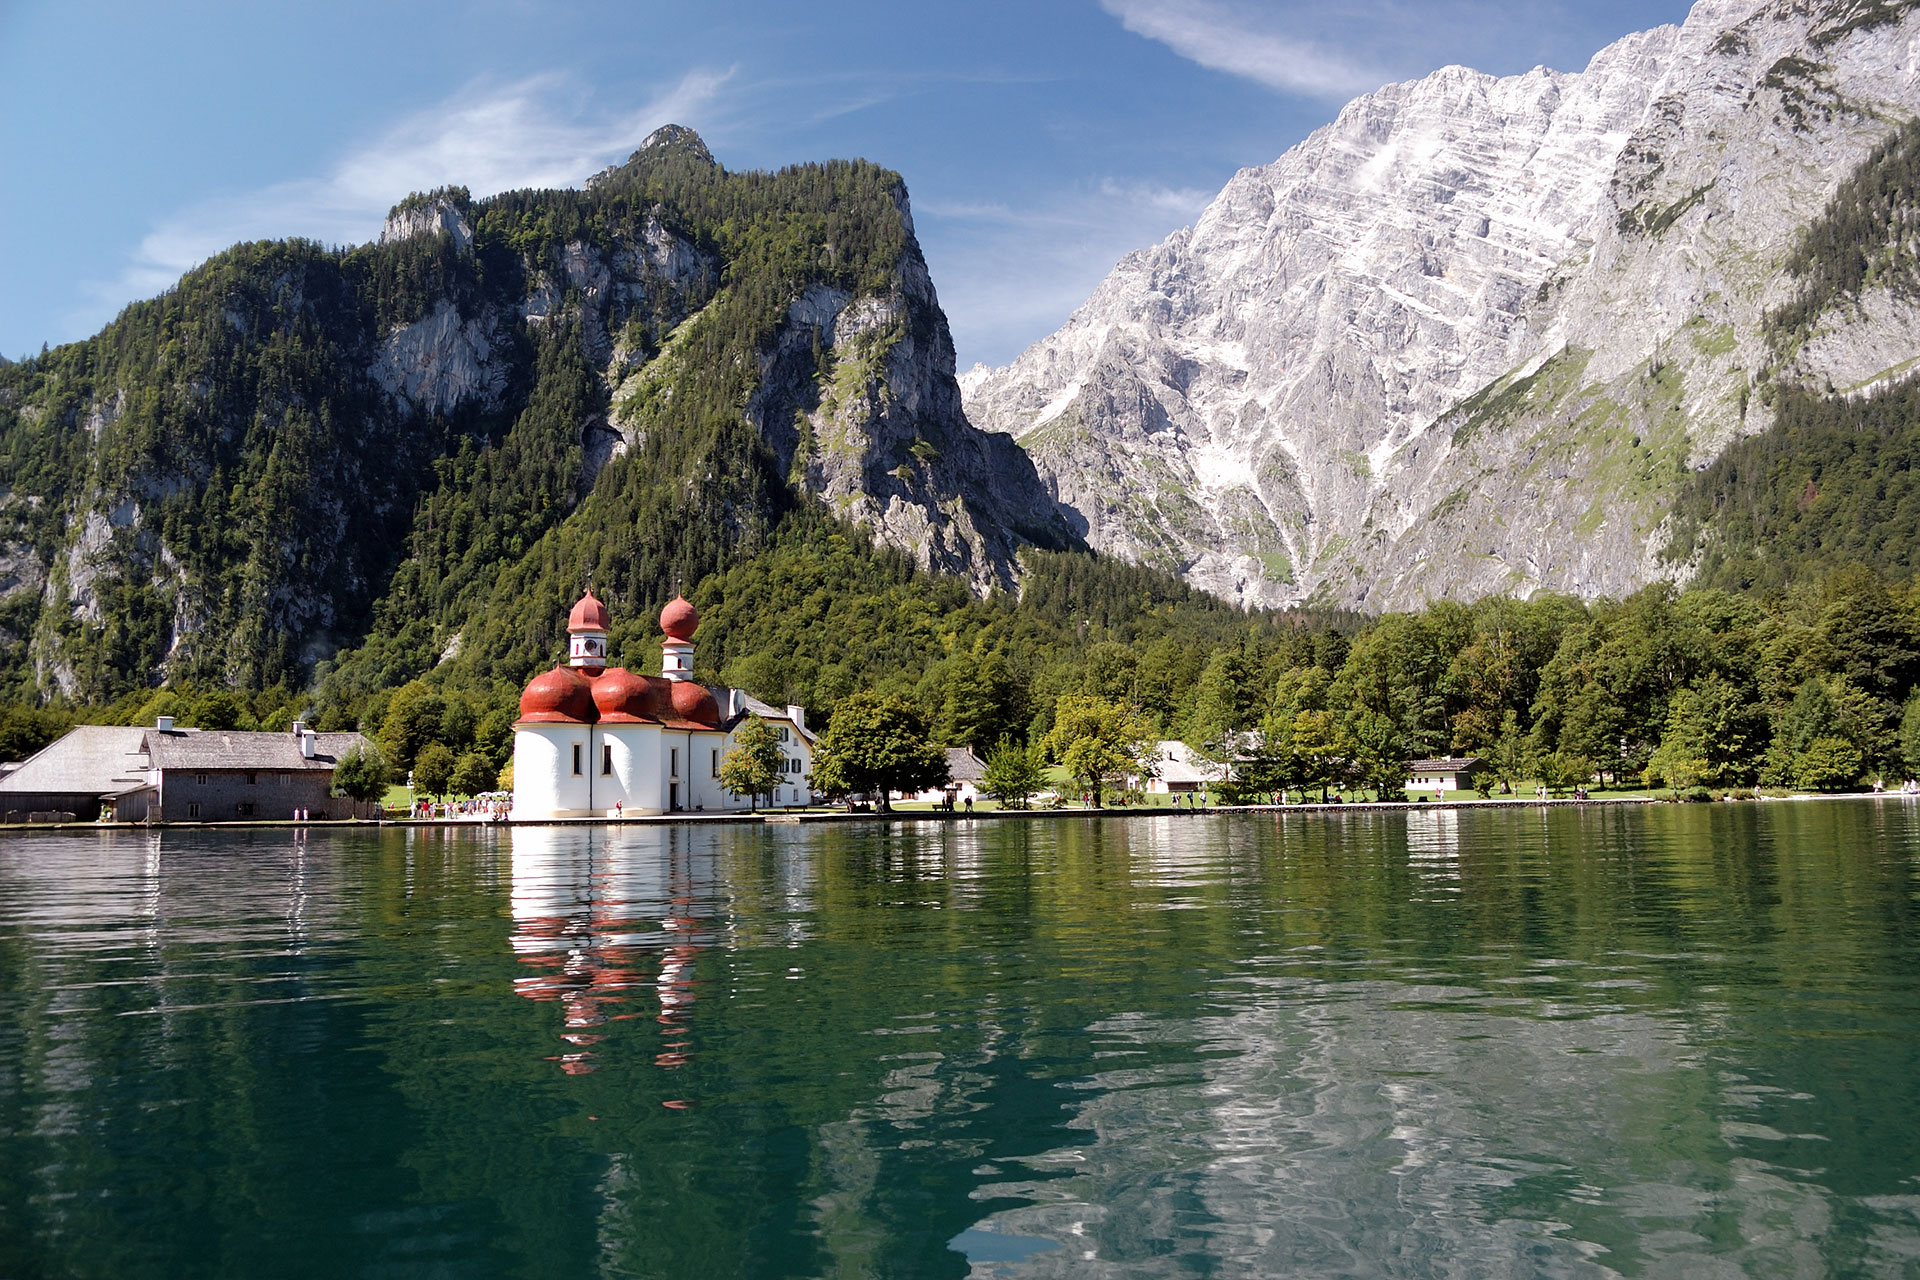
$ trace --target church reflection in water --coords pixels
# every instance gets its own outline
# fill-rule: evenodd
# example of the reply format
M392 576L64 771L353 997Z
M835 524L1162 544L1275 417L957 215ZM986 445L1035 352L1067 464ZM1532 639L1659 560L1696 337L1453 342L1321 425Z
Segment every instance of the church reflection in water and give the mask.
M569 1075L595 1071L598 1050L613 1023L652 1016L662 1030L655 1065L673 1069L690 1061L690 1016L696 997L696 960L715 938L716 924L701 905L703 882L711 878L711 852L694 850L688 829L672 827L609 831L558 827L516 829L511 849L513 951L528 972L514 981L517 995L560 1004L563 1050L552 1058ZM675 1098L663 1105L684 1108L688 1102Z

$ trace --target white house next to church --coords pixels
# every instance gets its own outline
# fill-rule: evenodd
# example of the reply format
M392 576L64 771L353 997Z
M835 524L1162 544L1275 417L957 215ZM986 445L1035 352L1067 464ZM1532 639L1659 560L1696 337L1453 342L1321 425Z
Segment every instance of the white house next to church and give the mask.
M609 619L605 606L588 592L569 613L569 661L533 678L522 694L514 741L512 818L517 821L748 809L751 797L730 795L719 782L721 761L736 745L734 734L752 715L767 721L776 733L787 766L771 798L776 806L813 803L810 779L815 739L799 706L776 709L736 689L704 686L693 680L693 636L700 620L692 604L680 597L668 604L659 618L664 633L662 675L653 678L607 667Z

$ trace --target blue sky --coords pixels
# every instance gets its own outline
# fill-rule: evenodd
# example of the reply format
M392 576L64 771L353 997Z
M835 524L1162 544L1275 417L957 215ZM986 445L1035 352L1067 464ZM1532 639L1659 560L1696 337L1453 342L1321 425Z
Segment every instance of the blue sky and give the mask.
M0 0L0 353L14 355L92 334L128 301L156 293L191 265L237 240L299 235L342 244L374 238L386 208L410 191L456 181L480 195L521 186L576 185L668 120L693 126L730 169L861 155L902 172L912 194L917 227L962 360L1001 364L1059 325L1122 255L1189 223L1237 168L1270 162L1362 91L1455 62L1506 75L1540 64L1576 70L1613 38L1686 15L1684 0L1041 0L924 5L837 0L809 3L478 0L474 3L113 3Z

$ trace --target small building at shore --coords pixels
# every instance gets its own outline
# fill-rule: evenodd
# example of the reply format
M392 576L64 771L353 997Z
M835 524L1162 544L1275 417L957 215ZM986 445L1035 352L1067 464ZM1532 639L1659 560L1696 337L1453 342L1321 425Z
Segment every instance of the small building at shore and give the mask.
M1443 793L1451 791L1472 790L1476 788L1482 761L1477 757L1467 756L1423 759L1409 762L1409 779L1405 788L1410 791Z
M982 799L986 794L981 788L987 764L969 747L946 747L945 752L948 769L948 781L942 785L911 794L897 792L895 798L941 804L949 802L961 804Z
M569 652L567 662L535 677L523 691L514 739L512 819L520 821L749 809L755 798L731 794L720 783L721 762L736 745L735 734L753 716L767 721L778 739L784 764L770 801L777 805L807 805L814 799L810 778L815 738L800 707L775 708L733 688L703 685L693 678L693 637L700 621L692 603L678 597L662 610L662 674L650 677L607 665L610 617L606 608L590 591L573 608L568 618Z
M356 816L353 801L332 795L333 770L340 756L353 746L369 747L359 733L317 733L297 721L287 733L182 728L165 715L152 727L79 725L0 779L0 816L7 822L96 820L104 813L118 821L195 822L345 818Z
M1178 740L1162 740L1157 743L1155 768L1145 781L1144 790L1150 793L1198 795L1226 780L1230 774L1229 766L1203 757L1186 743Z

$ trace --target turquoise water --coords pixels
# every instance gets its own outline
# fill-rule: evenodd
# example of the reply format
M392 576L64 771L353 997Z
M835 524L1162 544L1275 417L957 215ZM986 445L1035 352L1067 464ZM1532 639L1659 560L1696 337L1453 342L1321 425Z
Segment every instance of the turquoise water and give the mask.
M1914 1275L1920 1268L1920 805L1890 800L1572 810L1050 820L897 825L318 833L51 834L0 841L0 1276L1097 1276Z

